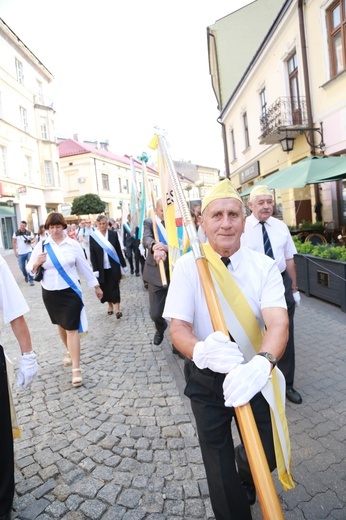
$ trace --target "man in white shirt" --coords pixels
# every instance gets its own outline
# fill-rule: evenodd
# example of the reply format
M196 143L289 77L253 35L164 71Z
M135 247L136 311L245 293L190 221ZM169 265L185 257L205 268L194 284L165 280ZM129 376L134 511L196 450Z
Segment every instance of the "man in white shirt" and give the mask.
M203 200L200 223L209 241L202 246L210 266L215 266L211 273L231 339L220 331L213 332L213 327L204 292L194 256L192 251L180 257L174 268L164 310L163 317L171 321L170 330L171 338L175 346L186 358L184 369L186 382L185 393L190 399L197 426L199 439L208 482L210 498L216 520L234 519L251 520L250 505L254 504L256 497L252 477L244 447L241 443L234 450L231 423L235 415L234 408L250 402L271 472L276 466L269 404L262 393L269 382L271 372L284 350L288 335L288 320L281 275L272 260L249 249L240 247L240 238L244 228L245 214L242 201L227 178L213 187ZM249 343L247 325L250 320L259 340L256 349ZM260 334L265 324L267 330L265 335ZM282 374L275 373L283 381Z
M23 315L28 312L29 308L5 260L0 255L0 308L3 314L3 320L5 324L10 323L22 353L18 370L18 386L26 388L30 386L38 370L35 351L33 352L30 334L27 324ZM8 369L12 363L6 361L3 347L0 345L0 443L0 519L10 520L14 493L14 473L13 432L16 432L16 425L11 423L11 405L12 401Z
M90 218L85 219L85 227L81 228L80 229L78 233L77 238L81 245L84 252L85 256L89 263L90 264L91 264L90 255L90 235L95 231L95 227L93 226Z
M285 288L285 296L289 318L289 337L285 352L277 365L284 375L286 382L286 398L295 404L302 404L302 396L293 388L295 367L294 320L295 305L299 305L300 297L297 285L294 256L297 252L287 225L283 222L273 217L273 211L274 201L272 192L265 186L257 186L252 189L248 205L252 213L246 220L244 233L241 239L242 244L254 250L271 256L280 270ZM268 247L266 252L265 240Z
M18 263L21 270L24 276L25 282L31 281L29 285L34 286L33 276L27 273L26 269L26 265L29 261L31 256L32 251L32 247L31 245L34 239L33 235L26 227L28 222L24 221L21 221L19 229L13 234L12 241L12 245L15 255L18 259Z

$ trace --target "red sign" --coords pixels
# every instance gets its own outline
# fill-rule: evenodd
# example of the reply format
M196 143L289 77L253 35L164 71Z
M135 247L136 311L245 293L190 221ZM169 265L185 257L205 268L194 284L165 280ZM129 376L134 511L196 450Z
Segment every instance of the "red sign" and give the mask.
M0 196L3 197L15 197L15 189L14 185L5 182L1 182L0 185Z

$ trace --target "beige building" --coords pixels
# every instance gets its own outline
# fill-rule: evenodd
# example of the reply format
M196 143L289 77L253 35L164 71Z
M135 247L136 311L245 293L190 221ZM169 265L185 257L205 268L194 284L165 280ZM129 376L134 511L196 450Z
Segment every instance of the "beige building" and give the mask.
M220 120L225 129L224 136L226 170L239 191L244 192L256 182L311 155L346 155L346 39L346 6L343 0L332 1L322 0L289 0L281 3L281 8L276 17L272 19L263 40L253 52L245 70L240 72L226 103L221 103ZM305 220L315 221L320 210L323 222L333 222L336 227L346 226L346 173L345 179L298 188L275 190L276 202L286 223L293 226ZM212 25L216 50L212 59L209 52L209 60L213 83L223 84L223 78L228 76L232 62L219 61L213 57L225 52L223 39L218 37L218 28L225 32L224 19ZM255 4L262 5L267 2L255 2L243 8L244 22L237 44L238 49L246 48L248 33L254 28L245 21L255 18ZM280 141L286 137L293 137L294 149L288 153L283 151ZM227 17L231 29L231 20L236 13Z
M58 209L63 200L63 193L60 185L58 152L55 135L54 120L55 114L52 102L49 98L49 86L54 78L49 71L8 26L0 18L0 222L0 252L12 248L11 239L21 220L26 220L32 232L36 232L39 225L45 221L48 212Z
M74 198L90 193L97 194L106 204L105 214L111 218L121 218L123 209L130 212L131 202L131 185L132 181L131 162L130 158L111 152L108 148L108 143L94 143L78 140L77 134L74 139L62 139L59 143L60 166L62 183L64 191L64 199L65 203L62 209L65 215L69 215ZM160 184L158 174L155 168L147 165L148 180L151 184L155 199L160 195ZM142 193L142 163L135 159L136 182L138 191Z
M174 165L177 172L184 191L186 200L191 204L195 201L202 199L207 191L220 180L220 170L216 168L199 165L185 161L174 161Z

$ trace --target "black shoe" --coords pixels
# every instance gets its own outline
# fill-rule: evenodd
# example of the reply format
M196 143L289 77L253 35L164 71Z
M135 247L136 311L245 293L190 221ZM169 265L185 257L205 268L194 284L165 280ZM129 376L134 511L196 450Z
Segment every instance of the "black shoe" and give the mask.
M185 359L185 356L177 349L176 348L173 344L172 346L172 350L173 354L174 354L178 355L181 359Z
M141 275L138 273L136 273L135 276L138 277Z
M246 492L248 501L250 506L254 505L256 501L256 490L254 485L246 481L242 481L241 483Z
M164 337L164 333L167 327L167 322L165 322L165 325L162 333L159 333L157 330L154 336L154 340L153 341L154 345L160 345L162 342Z
M295 404L301 404L302 402L302 398L300 394L294 388L290 388L286 390L286 396L288 400Z
M11 515L12 507L11 510L6 514L2 516L0 516L0 520L11 520Z
M135 274L134 273L134 270L131 270L131 275Z
M28 283L28 277L25 277L25 282ZM1 519L0 518L0 520L1 520Z
M147 289L148 289L148 283L146 282L144 282L144 288Z

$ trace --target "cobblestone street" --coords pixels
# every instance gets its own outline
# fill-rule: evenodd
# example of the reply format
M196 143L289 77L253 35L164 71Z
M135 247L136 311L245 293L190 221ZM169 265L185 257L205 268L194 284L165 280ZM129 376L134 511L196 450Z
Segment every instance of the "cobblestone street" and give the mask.
M30 391L14 388L14 398L22 435L15 443L16 477L16 493L12 519L27 520L40 519L149 520L213 519L198 441L188 399L183 394L182 361L172 353L168 333L160 346L153 345L154 327L149 317L147 293L140 278L127 274L121 284L121 320L107 314L107 306L99 303L92 290L82 283L90 333L82 340L81 364L84 386L76 389L71 387L71 369L63 366L64 349L55 326L51 324L42 301L40 284L31 287L22 280L14 255L6 255L7 260L31 309L26 316L39 362L40 372ZM292 445L293 475L297 485L293 491L284 492L274 476L286 520L316 520L323 519L346 520L346 467L345 463L346 411L345 345L346 329L346 315L337 307L302 295L302 304L296 311L296 387L303 397L303 405L286 404ZM10 325L2 326L2 342L17 368L19 353ZM258 501L252 509L254 520L262 519Z

